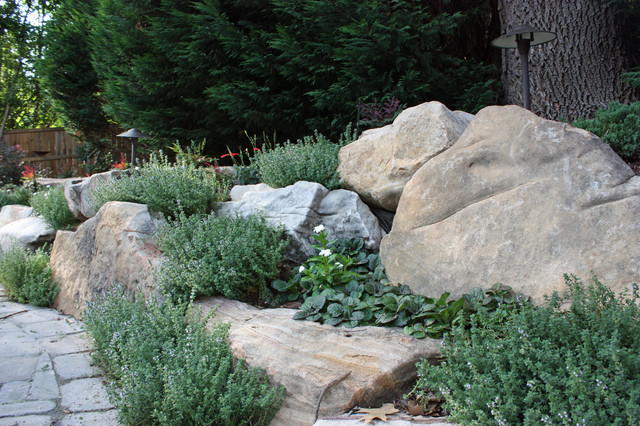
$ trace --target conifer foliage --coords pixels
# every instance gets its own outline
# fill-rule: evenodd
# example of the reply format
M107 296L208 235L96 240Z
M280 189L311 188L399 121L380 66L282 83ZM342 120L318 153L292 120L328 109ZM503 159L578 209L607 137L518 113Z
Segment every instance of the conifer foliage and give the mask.
M459 48L469 39L460 28L483 28L488 12L467 2L458 10L436 9L441 2L401 0L384 1L339 0L333 1L299 0L198 0L191 2L164 0L90 0L96 8L81 8L88 16L92 28L88 38L91 62L99 81L96 92L101 92L104 111L124 127L137 127L160 137L185 140L206 140L220 149L245 135L278 132L279 138L300 138L315 129L330 137L337 136L349 122L355 122L357 102L380 102L394 96L408 106L437 99L451 107L472 111L495 101L494 68L483 63L479 54ZM60 83L50 79L54 92ZM79 0L62 0L62 5Z

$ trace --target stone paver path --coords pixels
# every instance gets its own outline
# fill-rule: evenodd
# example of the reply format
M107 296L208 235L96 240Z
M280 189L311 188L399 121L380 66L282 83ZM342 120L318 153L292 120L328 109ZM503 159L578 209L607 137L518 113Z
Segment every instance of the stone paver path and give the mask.
M90 345L83 325L72 317L66 316L53 309L42 308L10 302L4 296L4 289L0 288L0 426L27 425L39 426L48 425L70 426L75 425L98 425L103 426L118 425L117 412L109 402L100 370L92 364Z

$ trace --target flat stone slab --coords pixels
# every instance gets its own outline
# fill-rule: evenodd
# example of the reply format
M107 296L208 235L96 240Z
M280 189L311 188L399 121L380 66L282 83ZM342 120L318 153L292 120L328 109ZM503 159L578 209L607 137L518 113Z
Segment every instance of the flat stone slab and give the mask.
M246 360L248 365L264 369L271 380L284 386L287 390L283 403L271 425L313 425L319 400L322 395L319 411L320 417L340 415L356 405L369 406L385 400L416 378L415 363L424 357L436 363L440 356L440 340L428 339L418 339L405 335L401 328L381 327L358 327L350 329L330 326L308 321L296 321L292 319L296 309L259 309L241 302L218 298L211 298L196 302L206 314L217 306L216 314L211 322L230 322L229 340L235 356ZM335 380L334 385L326 387Z
M32 401L3 404L0 405L0 417L22 416L32 414L45 414L55 409L56 407L56 402L49 400L43 401Z
M35 371L38 360L38 356L28 356L24 357L16 357L0 359L0 385L9 382L22 381L26 381L30 380Z
M82 332L61 336L56 336L46 337L39 340L41 347L48 352L51 356L55 356L89 351L92 347L89 341L89 337L86 332Z
M83 331L83 329L75 320L64 317L60 319L36 323L32 323L25 326L25 330L34 338L39 338L53 336L62 336L68 334L75 333Z
M100 370L94 366L91 357L88 353L78 353L72 354L58 356L53 359L56 373L64 380L68 380L75 379L92 377L100 374Z
M83 379L74 380L60 387L61 393L61 409L73 412L104 410L114 408L112 404L109 402L107 393L104 384L100 378L87 378Z
M58 423L59 426L119 426L120 424L117 419L117 409L105 411L76 413L64 416Z
M27 381L17 381L15 382L9 382L4 384L0 389L0 404L19 402L24 401L28 393L31 384Z
M38 426L49 425L53 424L53 418L50 416L34 415L29 416L11 417L4 418L0 418L0 426Z

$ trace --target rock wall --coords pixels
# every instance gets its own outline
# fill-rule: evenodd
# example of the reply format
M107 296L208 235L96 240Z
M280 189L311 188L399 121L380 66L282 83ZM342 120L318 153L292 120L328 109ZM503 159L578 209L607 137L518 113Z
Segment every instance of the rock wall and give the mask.
M60 284L60 291L53 305L67 315L81 316L87 302L93 301L100 294L117 282L130 292L141 291L145 294L155 291L153 276L153 267L161 260L161 254L154 243L153 234L164 219L150 213L146 205L122 202L109 202L104 205L95 216L80 225L75 232L58 230L51 254L51 265L54 279Z

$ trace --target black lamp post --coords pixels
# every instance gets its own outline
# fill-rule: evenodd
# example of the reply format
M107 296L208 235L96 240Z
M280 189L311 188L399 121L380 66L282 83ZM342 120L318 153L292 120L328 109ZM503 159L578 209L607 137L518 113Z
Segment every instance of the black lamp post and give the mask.
M135 161L135 142L140 138L150 138L150 136L143 133L137 129L133 128L125 132L117 135L119 137L131 138L132 147L131 154L131 165L133 168Z
M520 55L522 72L523 90L524 105L526 109L531 110L528 65L528 56L530 46L534 46L554 40L556 38L556 34L552 32L543 31L535 28L529 25L524 25L514 29L492 41L491 45L498 48L517 48Z

